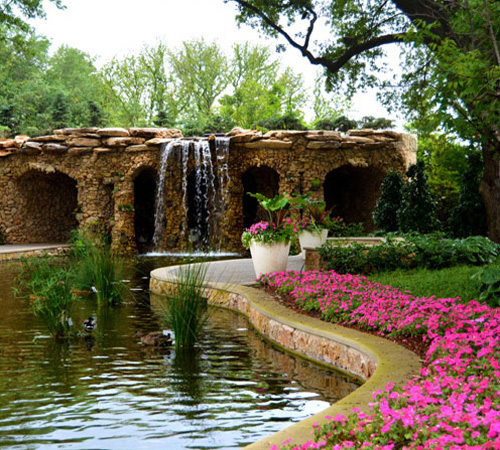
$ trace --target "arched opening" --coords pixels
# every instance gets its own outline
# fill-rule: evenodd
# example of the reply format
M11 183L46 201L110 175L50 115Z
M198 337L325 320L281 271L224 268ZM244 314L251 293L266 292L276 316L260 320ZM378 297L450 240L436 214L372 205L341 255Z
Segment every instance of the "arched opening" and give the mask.
M244 191L243 198L243 206L244 228L248 228L252 224L261 220L268 220L265 214L258 206L258 201L254 198L246 194L249 193L260 193L270 198L279 194L279 174L272 168L265 166L260 167L252 167L243 174L242 179Z
M155 170L149 167L142 170L136 177L134 181L134 222L136 242L139 252L146 252L151 250L155 226L155 219L154 215L155 211L156 174Z
M364 168L348 166L343 166L328 173L325 179L324 186L324 196L327 208L332 208L331 217L342 217L347 223L356 223L363 222L366 231L370 231L374 228L372 216L376 203L380 193L380 187L385 174L379 170L374 168Z
M201 167L189 172L187 179L187 213L189 240L194 247L199 248L205 244L209 243L210 225L210 217L209 192L208 181Z
M44 172L36 170L31 170L19 178L17 182L19 195L18 201L19 207L19 227L26 243L60 243L67 242L70 237L71 231L79 226L75 215L79 212L77 182L67 175L60 172Z

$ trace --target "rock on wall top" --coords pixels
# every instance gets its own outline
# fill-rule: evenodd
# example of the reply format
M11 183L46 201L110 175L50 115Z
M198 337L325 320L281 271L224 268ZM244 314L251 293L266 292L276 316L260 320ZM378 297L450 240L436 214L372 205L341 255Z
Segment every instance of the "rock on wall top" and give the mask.
M264 134L260 131L254 130L247 130L240 128L235 128L225 135L231 138L231 142L235 148L250 149L264 148L267 149L291 149L293 144L300 141L305 148L311 150L328 150L358 147L370 148L375 149L386 147L390 143L402 142L407 135L393 131L364 129L358 130L350 130L344 135L337 131L318 131L312 130L302 131L284 130L270 131Z
M17 136L13 139L0 139L0 157L6 157L17 154L36 155L41 153L60 155L80 155L88 153L104 153L121 151L136 152L158 150L160 145L172 139L183 137L180 130L164 128L147 128L133 127L131 128L66 128L54 131L52 135L31 138L27 136ZM410 153L416 152L416 136L390 131L381 131L368 129L350 130L345 134L335 131L318 131L312 130L304 131L282 130L270 131L264 134L260 131L235 128L225 135L231 138L231 146L235 149L280 150L294 149L301 150L328 150L356 148L374 149L393 148L395 144L401 145Z
M0 157L6 157L16 154L35 155L40 153L51 154L67 154L78 155L93 152L100 153L116 151L125 151L134 152L152 150L157 150L159 145L172 139L182 137L181 131L176 129L160 128L146 128L135 127L131 128L66 128L54 131L53 135L42 136L33 138L26 136L17 136L13 139L0 139Z

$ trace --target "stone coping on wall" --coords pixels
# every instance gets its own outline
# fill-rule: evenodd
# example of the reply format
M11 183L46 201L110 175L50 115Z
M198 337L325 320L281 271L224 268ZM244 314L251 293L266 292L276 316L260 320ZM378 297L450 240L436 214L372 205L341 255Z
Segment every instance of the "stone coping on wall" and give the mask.
M0 262L15 261L25 258L37 256L49 255L50 256L57 256L65 254L69 251L69 246L65 244L33 244L29 245L0 245Z
M334 417L339 414L348 415L354 407L369 413L369 403L373 401L373 392L384 388L389 381L401 386L420 373L421 363L417 355L386 339L296 313L275 301L263 291L251 287L207 282L207 295L214 304L232 309L246 316L250 323L263 335L279 346L308 359L344 372L365 381L361 387L325 410L289 427L246 447L245 450L268 450L273 445L278 445L291 438L294 445L306 442L312 439L313 423L326 423L325 416ZM166 295L175 283L178 267L159 268L151 272L150 291L155 294Z
M6 157L18 154L31 156L41 154L62 155L67 154L76 156L92 153L99 154L113 152L138 152L158 150L161 145L173 139L183 138L182 132L178 129L137 127L127 128L106 128L88 127L86 128L67 128L56 130L50 135L35 137L20 135L12 139L0 139L0 157ZM284 130L273 130L264 134L257 130L248 130L236 127L225 135L230 138L233 149L250 149L283 150L290 149L300 141L300 145L307 150L329 150L359 148L375 149L390 148L392 144L403 143L409 150L416 152L416 136L389 130L374 130L370 129L350 130L345 134L335 131L313 130L304 131Z

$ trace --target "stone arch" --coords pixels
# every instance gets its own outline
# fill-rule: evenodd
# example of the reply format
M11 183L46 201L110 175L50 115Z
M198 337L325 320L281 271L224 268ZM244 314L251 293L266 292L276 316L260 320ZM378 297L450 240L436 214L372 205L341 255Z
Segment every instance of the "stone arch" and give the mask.
M264 214L258 207L258 203L256 199L246 194L249 193L260 193L271 198L279 194L279 189L280 177L277 171L268 166L250 167L242 176L243 190L243 196L242 200L243 208L243 222L244 228L248 228L251 224L261 220L266 220L267 218Z
M67 242L70 237L71 231L78 228L78 222L75 215L79 212L77 181L62 172L51 169L46 171L38 170L28 170L16 180L18 195L17 201L19 210L18 219L18 225L22 235L26 237L25 243L60 243Z
M376 203L380 193L380 186L386 173L375 167L355 167L347 165L335 169L329 172L326 176L323 184L324 192L324 197L327 208L332 208L331 217L342 217L347 223L352 223L363 222L366 231L371 231L374 227L372 216Z
M157 178L157 173L154 168L147 166L136 170L133 184L134 194L134 227L136 242L138 248L140 252L150 251L152 247L155 224L155 202Z

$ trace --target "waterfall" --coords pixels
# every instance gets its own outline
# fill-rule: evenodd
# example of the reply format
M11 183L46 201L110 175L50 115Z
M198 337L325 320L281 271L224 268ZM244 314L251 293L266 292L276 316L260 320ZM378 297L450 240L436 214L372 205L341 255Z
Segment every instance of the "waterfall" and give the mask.
M154 250L156 251L160 249L163 239L164 234L165 208L165 194L166 188L165 186L167 169L170 156L174 147L179 142L178 138L165 144L162 144L160 156L159 168L158 172L156 190L154 224L153 245Z
M219 193L217 200L216 208L219 212L224 210L228 200L228 187L230 179L229 176L229 151L230 137L216 137L215 142L215 146L217 158L217 169Z
M165 216L166 178L167 168L171 166L173 161L172 155L174 147L179 148L176 168L181 178L181 213L184 218L181 227L181 242L188 239L195 248L206 247L217 241L220 236L220 227L221 217L227 206L229 174L228 168L229 150L229 138L217 137L215 141L215 154L212 154L209 142L205 139L178 139L163 146L160 158L155 206L155 228L153 242L155 251L161 250L165 228Z

